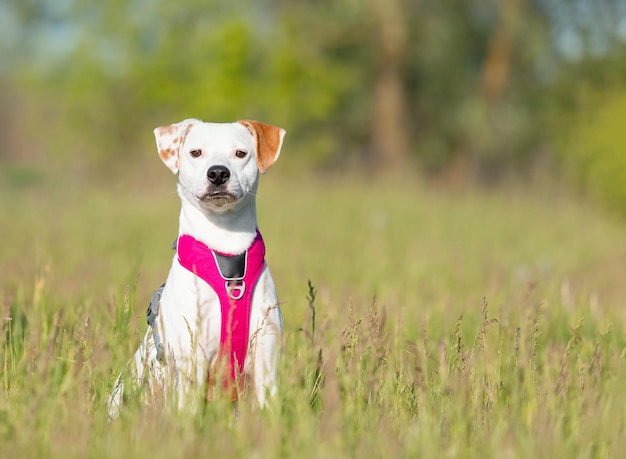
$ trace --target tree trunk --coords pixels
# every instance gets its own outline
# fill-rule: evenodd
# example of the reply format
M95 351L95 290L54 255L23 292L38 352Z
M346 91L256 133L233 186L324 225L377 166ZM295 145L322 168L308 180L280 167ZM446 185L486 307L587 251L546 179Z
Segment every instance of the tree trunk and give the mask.
M482 70L482 97L489 106L497 105L501 98L509 77L512 58L514 36L522 0L501 0L495 3L498 5L498 21L490 38L486 56Z
M388 168L401 166L406 160L408 153L410 140L407 101L407 92L405 79L406 69L406 57L408 46L407 26L404 19L406 13L403 9L403 0L370 0L371 7L377 35L377 66L373 91L373 108L371 122L372 147L375 162Z

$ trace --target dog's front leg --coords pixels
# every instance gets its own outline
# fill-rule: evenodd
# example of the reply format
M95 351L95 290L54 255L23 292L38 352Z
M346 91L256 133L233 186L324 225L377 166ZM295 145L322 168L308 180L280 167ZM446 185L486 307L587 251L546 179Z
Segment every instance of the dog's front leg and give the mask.
M260 407L265 407L268 395L273 396L276 392L276 375L282 338L282 319L273 279L267 267L260 278L254 293L250 326L249 362L247 366L251 371L255 394Z
M248 368L251 368L252 378L254 386L254 392L260 407L263 408L266 404L268 396L272 397L276 392L276 372L278 365L278 361L280 354L280 348L282 337L282 318L278 304L277 304L266 309L258 321L254 321L251 325L256 325L256 329L252 330L250 338L250 360Z
M176 381L170 387L174 388L177 399L175 404L179 412L196 413L199 407L199 402L205 398L205 394L207 377L207 365L202 358L199 359L194 356L186 357L179 356L176 361Z
M131 359L128 364L126 373L120 374L114 383L114 387L109 396L107 402L109 421L116 419L119 415L119 411L122 404L125 390L130 389L135 391L141 388L145 382L149 390L149 396L150 400L146 400L146 404L150 403L156 397L164 392L165 376L164 365L161 363L162 357L155 344L153 330L150 326L139 347Z
M260 407L265 407L268 396L273 397L276 392L276 373L280 349L281 333L278 320L274 317L265 321L261 327L255 332L251 341L252 352L251 359L255 395ZM274 310L278 313L277 306Z

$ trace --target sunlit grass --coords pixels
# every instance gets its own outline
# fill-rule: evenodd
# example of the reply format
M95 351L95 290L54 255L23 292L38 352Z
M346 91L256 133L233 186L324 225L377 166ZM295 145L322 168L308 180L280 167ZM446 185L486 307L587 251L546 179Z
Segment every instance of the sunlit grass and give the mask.
M164 280L170 265L179 209L172 176L165 171L161 180L73 186L60 183L5 185L0 196L4 244L0 245L0 308L3 330L1 341L0 457L294 457L617 457L626 449L626 409L624 313L626 250L623 225L563 196L545 191L512 190L444 193L408 180L377 180L308 177L290 178L273 171L263 179L259 197L259 217L286 324L278 396L264 413L245 400L235 412L229 404L213 403L196 415L176 414L130 402L116 423L106 424L106 394L145 331L145 311L151 292Z

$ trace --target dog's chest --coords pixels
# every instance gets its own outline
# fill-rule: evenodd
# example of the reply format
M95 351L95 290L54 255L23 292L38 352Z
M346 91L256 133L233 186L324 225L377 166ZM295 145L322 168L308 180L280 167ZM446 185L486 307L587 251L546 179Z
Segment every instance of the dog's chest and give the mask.
M252 315L252 303L255 289L265 268L265 247L259 231L252 244L242 255L219 254L191 236L183 234L178 239L176 257L162 297L162 328L168 342L173 344L174 356L192 356L197 345L202 349L207 359L212 361L217 353L227 356L230 377L234 382L239 374L243 374L249 343L250 326Z
M178 240L177 252L179 263L185 268L196 275L210 286L219 298L221 317L220 343L223 355L228 355L229 364L232 381L236 380L238 374L243 374L248 346L253 293L259 278L265 266L265 245L258 230L251 246L242 255L234 255L222 254L208 248L205 244L189 235L181 235Z
M189 335L190 331L199 335L209 333L209 327L216 329L219 336L219 326L221 318L220 303L219 297L213 288L193 273L183 267L175 255L161 300L160 314L161 320L159 321L169 335Z

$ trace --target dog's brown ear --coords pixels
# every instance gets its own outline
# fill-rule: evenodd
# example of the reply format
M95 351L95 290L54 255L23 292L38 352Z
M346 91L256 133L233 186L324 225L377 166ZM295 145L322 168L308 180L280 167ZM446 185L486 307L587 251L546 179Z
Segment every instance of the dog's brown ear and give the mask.
M168 168L175 174L178 173L180 161L180 151L185 140L187 134L193 125L201 122L195 119L187 119L180 122L173 124L156 128L153 131L156 138L157 147L159 156Z
M284 129L251 120L239 120L238 122L248 128L255 138L256 143L258 168L261 173L265 173L275 162L279 156L284 136L286 132Z

